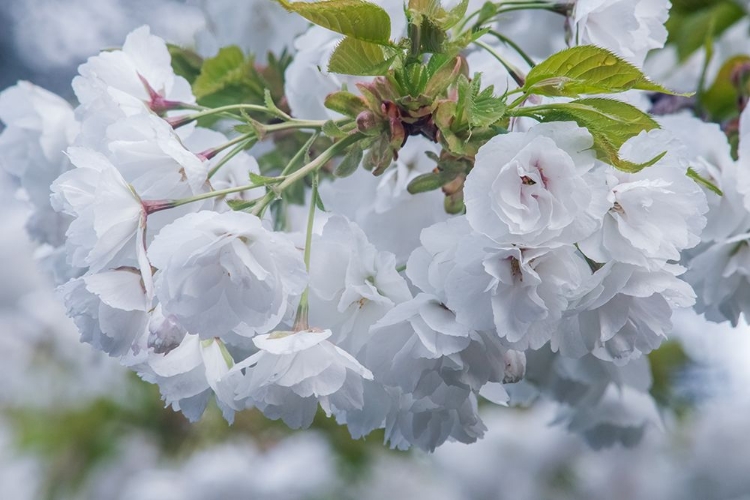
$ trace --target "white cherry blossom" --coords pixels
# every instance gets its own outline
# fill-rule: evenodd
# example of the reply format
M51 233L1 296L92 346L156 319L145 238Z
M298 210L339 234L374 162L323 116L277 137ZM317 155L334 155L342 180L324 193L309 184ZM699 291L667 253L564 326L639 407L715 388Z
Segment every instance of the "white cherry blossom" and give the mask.
M527 246L537 246L547 244L573 243L595 232L605 211L603 179L588 172L597 164L592 148L593 140L589 133L572 122L538 124L525 133L514 132L494 137L478 151L474 167L466 178L465 199L468 220L474 230L502 243L511 243Z
M644 162L668 150L668 154L654 165L632 174L610 169L607 173L607 183L609 190L607 197L609 208L601 229L585 240L579 242L581 249L586 256L601 264L612 260L658 270L669 261L679 261L681 251L696 246L706 222L704 215L708 209L705 195L695 182L687 177L687 165L679 143L665 130L654 130L649 132L644 132L630 140L622 148L620 154L626 159L637 162Z
M372 380L372 374L350 355L327 340L332 334L330 330L317 330L311 329L295 332L278 332L256 336L252 340L260 351L235 366L235 371L245 368L244 378L237 387L237 399L258 408L270 419L281 419L292 428L306 428L311 424L319 404L328 415L337 410L341 411L363 408L363 380Z
M121 50L108 51L92 57L78 68L80 75L73 79L73 86L77 97L84 109L95 110L112 103L126 115L139 114L149 109L159 112L168 109L172 102L195 103L189 84L184 78L175 75L171 65L171 58L164 40L152 35L148 26L142 26L128 35Z
M162 229L149 247L148 255L152 264L159 270L155 276L155 290L164 312L172 317L188 331L199 335L203 338L219 337L239 328L238 333L249 335L270 330L279 324L296 296L301 294L307 282L302 255L285 235L268 231L257 217L241 212L218 212L202 211L181 218Z
M145 260L144 238L146 221L146 211L137 193L124 180L117 169L102 155L84 148L71 148L68 153L76 168L61 175L52 185L52 203L54 208L75 218L66 232L68 260L74 267L87 267L94 273L106 268L137 264L146 269L150 277L150 269Z
M148 323L148 312L151 302L138 269L124 268L116 270L88 275L70 281L60 288L69 316L73 318L81 334L81 340L112 356L125 356L146 330Z
M593 274L586 284L582 285L580 293L571 306L571 316L564 321L553 337L551 346L567 357L578 357L590 352L601 359L619 364L623 364L655 349L664 341L672 327L671 318L673 309L693 306L696 295L687 283L677 278L670 269L655 271L615 262L610 262Z
M578 45L592 44L609 49L637 66L642 66L647 54L650 50L663 47L667 38L667 31L664 24L668 18L671 5L669 0L574 0L575 4L571 18L574 42Z
M214 339L201 340L198 335L187 334L177 347L165 354L151 353L144 362L133 367L144 380L158 384L164 401L176 411L180 411L191 421L196 421L201 417L212 394L216 396L216 401L227 421L231 424L237 407L234 400L234 389L241 378L238 373L230 373L230 369L234 366L234 361L220 340Z
M6 126L0 135L0 148L4 152L0 157L0 167L20 180L20 184L34 209L27 226L32 236L39 242L59 246L64 242L64 233L69 220L66 216L54 212L50 204L49 195L50 184L61 174L71 168L70 162L63 152L71 145L78 133L79 127L70 104L58 96L26 81L21 81L0 93L0 121Z
M313 238L310 271L310 323L318 325L324 325L335 332L331 341L356 355L367 340L367 333L370 327L397 304L411 299L411 294L404 278L397 272L395 256L389 252L379 252L368 241L362 230L353 223L340 216L333 216L325 222L321 235Z

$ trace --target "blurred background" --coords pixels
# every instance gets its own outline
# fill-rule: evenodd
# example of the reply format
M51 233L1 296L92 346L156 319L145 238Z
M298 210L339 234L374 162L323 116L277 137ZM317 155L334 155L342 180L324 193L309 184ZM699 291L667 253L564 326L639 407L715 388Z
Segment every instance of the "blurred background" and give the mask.
M651 356L654 380L653 395L664 405L663 428L650 427L638 447L592 451L581 438L553 425L554 409L541 403L520 410L487 405L481 410L489 430L485 438L474 445L446 444L432 454L389 451L377 433L356 442L333 421L319 416L309 431L294 432L249 410L238 415L232 427L212 407L198 424L191 425L179 414L164 408L156 388L142 382L111 359L78 342L78 333L56 299L51 283L34 260L41 255L25 235L26 205L15 198L13 181L0 173L0 454L0 500L53 499L129 500L238 499L549 499L750 499L750 327L709 324L688 311L677 315L674 338ZM0 11L0 90L23 78L71 100L70 83L80 63L103 48L119 46L129 31L143 24L172 43L190 47L212 31L211 9L227 1L131 0L1 0ZM717 45L727 57L750 46L746 19L716 28ZM680 63L669 47L652 59L653 73L693 75L703 65L690 59ZM723 2L689 2L700 17Z

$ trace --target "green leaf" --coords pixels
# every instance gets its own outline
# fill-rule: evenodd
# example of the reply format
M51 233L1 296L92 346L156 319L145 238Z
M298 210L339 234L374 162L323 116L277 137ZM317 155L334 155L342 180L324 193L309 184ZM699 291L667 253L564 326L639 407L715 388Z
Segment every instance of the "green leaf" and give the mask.
M220 91L230 85L239 83L247 78L249 64L240 48L236 46L223 47L216 56L204 61L200 74L193 84L193 91L198 99L213 93Z
M687 176L694 180L695 182L704 187L705 187L719 196L723 196L723 192L720 188L710 181L701 176L700 174L691 167L689 167L687 171Z
M701 95L701 103L715 121L720 121L736 117L739 113L738 100L739 96L737 87L732 80L732 75L735 69L742 65L750 63L750 56L736 56L727 60L720 69L714 82L709 89ZM748 50L750 53L750 46Z
M459 58L447 59L441 54L434 54L431 58L428 64L428 73L431 75L424 88L423 93L428 96L433 97L441 94L457 79L462 67L462 60Z
M676 5L686 3L683 7L673 9L666 24L669 34L668 43L676 46L680 60L684 61L694 52L703 46L707 37L711 36L715 38L731 26L745 17L746 13L738 2L723 0L690 0L686 2L672 2Z
M481 74L476 74L472 82L472 95L470 115L470 123L472 127L483 127L491 125L495 123L505 116L506 106L505 100L494 96L494 86L491 85L480 91L481 83Z
M625 172L635 173L659 161L665 153L660 155L645 163L637 164L619 158L619 150L626 141L642 132L658 128L658 124L648 115L633 106L617 100L598 98L587 98L565 103L547 105L513 110L520 115L531 116L542 122L559 121L574 121L580 126L588 129L594 140L593 148L598 158Z
M396 56L394 51L388 56L383 47L379 45L348 37L343 39L336 47L330 59L328 67L329 72L360 76L376 76L385 75Z
M183 77L192 85L193 83L200 74L203 63L203 59L192 50L183 48L169 43L167 47L171 57L171 66L176 74Z
M359 40L380 44L388 44L391 30L390 18L385 10L373 3L360 0L325 0L314 2L279 0L282 6L289 11L298 13L313 23L330 30Z
M326 96L324 103L327 108L355 119L361 112L368 109L364 101L361 97L346 91L338 91Z
M352 146L334 171L334 176L342 178L351 175L357 170L363 158L364 153L362 147L357 143Z
M443 29L447 30L455 26L458 22L462 20L466 14L469 4L469 0L461 0L454 8L447 12L445 17L442 21L441 25Z
M527 93L548 96L556 96L577 97L582 94L617 93L635 89L674 94L673 92L651 81L636 67L606 49L590 45L570 48L554 54L530 70L523 89Z
M250 201L231 199L224 200L230 208L234 211L240 211L247 210L253 208L256 203L255 200Z
M414 194L436 190L442 188L442 186L454 179L458 174L441 171L436 172L431 172L420 175L414 178L407 186L407 190L410 194Z

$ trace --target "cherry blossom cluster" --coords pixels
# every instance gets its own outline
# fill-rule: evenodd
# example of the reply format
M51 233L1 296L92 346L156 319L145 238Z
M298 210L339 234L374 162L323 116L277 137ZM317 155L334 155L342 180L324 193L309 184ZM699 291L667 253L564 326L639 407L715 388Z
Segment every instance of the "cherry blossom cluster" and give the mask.
M657 117L660 127L633 136L616 153L625 163L648 166L628 173L598 155L595 134L571 119L533 121L518 116L470 155L472 168L458 181L465 210L450 216L444 208L448 188L411 194L412 181L431 172L443 151L439 140L424 133L407 137L379 177L361 167L345 178L327 174L350 159L341 153L365 135L350 134L322 150L314 142L331 128L347 126L340 114L325 105L328 94L374 82L371 78L336 74L323 69L344 36L303 22L270 1L264 11L280 29L274 40L242 44L247 51L288 49L294 56L284 73L284 111L271 102L210 107L200 104L186 78L175 73L168 45L144 26L129 34L121 49L102 52L81 65L73 84L78 107L25 81L0 93L2 165L17 179L34 212L26 227L41 246L40 259L60 283L59 294L85 342L115 358L158 387L166 404L197 421L213 398L230 423L236 412L253 408L296 429L310 426L319 410L346 426L355 439L381 428L390 447L432 450L447 440L472 443L486 431L479 412L480 399L501 405L526 404L539 396L559 402L559 420L597 446L637 443L646 425L658 423L647 356L668 338L673 310L694 306L710 320L737 322L750 306L750 110L741 115L738 161L722 129L685 113ZM499 95L523 91L509 74L522 74L564 45L600 45L640 69L649 50L665 45L669 1L580 0L568 2L519 2L529 11L546 7L569 36L543 40L526 54L493 42L489 51L466 52L463 62ZM279 176L262 172L257 158L284 144L273 137L302 130L313 133ZM401 0L378 0L391 19L391 40L410 36ZM652 107L644 92L634 91L614 96L646 112ZM305 204L287 206L281 194L303 185ZM202 38L214 50L235 41L218 31ZM274 119L235 127L231 120L258 112ZM564 98L532 97L529 104L566 102ZM469 2L468 13L481 8L483 2ZM356 125L363 134L368 130L359 115Z

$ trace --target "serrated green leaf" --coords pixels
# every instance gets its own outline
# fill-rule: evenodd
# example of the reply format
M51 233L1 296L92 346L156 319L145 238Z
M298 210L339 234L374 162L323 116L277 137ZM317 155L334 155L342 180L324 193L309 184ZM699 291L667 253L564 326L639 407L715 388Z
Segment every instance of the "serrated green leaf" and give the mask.
M673 94L675 93L649 80L641 70L606 49L590 45L570 48L554 54L530 70L523 89L525 92L537 95L575 97L584 94L618 93L634 89Z
M382 46L348 37L343 39L336 47L329 61L328 72L360 76L376 76L385 75L396 56L395 52L388 56Z
M484 127L494 124L505 116L506 106L505 100L494 96L494 86L492 85L478 92L478 90L481 85L481 76L477 73L472 83L472 93L476 92L472 98L472 106L470 112L470 123L472 127Z
M288 10L299 14L315 24L335 32L363 41L381 44L388 44L391 30L390 19L386 11L376 4L360 0L324 0L313 2L279 0L282 6Z
M543 122L558 121L572 121L589 130L594 140L593 148L598 158L623 171L633 173L654 164L663 157L664 153L645 163L637 164L620 158L619 150L626 141L642 132L658 128L658 124L648 115L633 106L617 100L600 98L585 98L566 103L553 104L516 110L518 115L531 116Z
M221 49L215 57L205 60L201 69L200 74L194 83L192 89L197 99L220 91L228 86L239 83L247 78L249 64L240 48L236 46L229 46Z
M357 169L362 161L364 154L363 150L359 143L352 146L334 171L334 175L341 178L346 177L354 173Z

